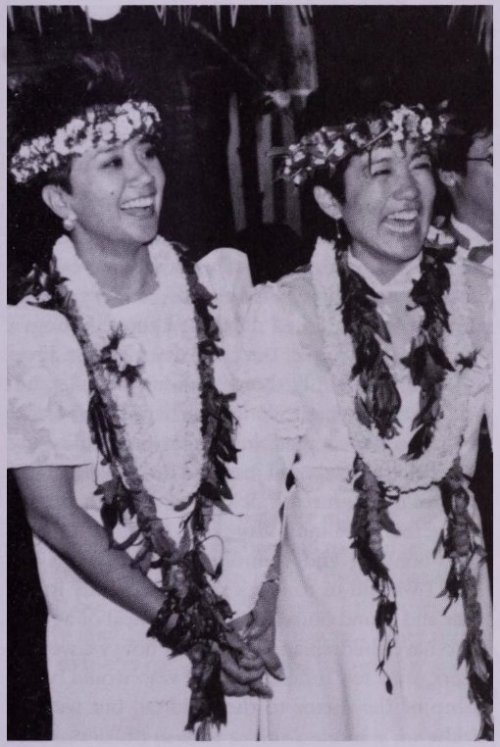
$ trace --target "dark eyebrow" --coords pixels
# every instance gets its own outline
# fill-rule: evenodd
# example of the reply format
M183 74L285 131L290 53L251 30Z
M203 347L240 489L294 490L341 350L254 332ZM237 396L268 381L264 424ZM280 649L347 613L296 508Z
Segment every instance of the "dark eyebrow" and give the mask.
M106 155L113 152L118 150L121 144L119 143L118 143L114 145L111 145L103 149L99 149L94 153L93 158L96 158L100 156Z
M431 157L431 155L428 149L423 146L413 152L410 160L413 160L417 158L422 156L426 156Z
M391 154L389 154L384 156L383 155L375 156L371 155L369 161L369 165L375 165L384 162L393 160Z

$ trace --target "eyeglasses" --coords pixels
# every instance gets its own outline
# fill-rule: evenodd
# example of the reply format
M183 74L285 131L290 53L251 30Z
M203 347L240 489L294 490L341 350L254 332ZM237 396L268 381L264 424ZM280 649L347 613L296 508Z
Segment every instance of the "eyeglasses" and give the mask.
M493 153L490 153L483 157L469 157L465 160L470 161L488 162L492 167L493 165Z

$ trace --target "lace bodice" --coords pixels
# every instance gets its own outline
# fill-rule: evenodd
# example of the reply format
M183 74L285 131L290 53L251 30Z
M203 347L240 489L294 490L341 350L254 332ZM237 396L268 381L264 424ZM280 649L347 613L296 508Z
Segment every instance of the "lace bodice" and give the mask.
M10 467L93 464L97 461L87 425L89 387L82 354L66 319L58 312L41 309L26 302L8 309L8 375L9 397L8 424L8 463ZM176 342L177 307L175 299L168 315L161 307L159 293L154 293L138 301L110 310L114 324L122 323L139 340L145 355L144 379L147 385L140 394L145 396L145 411L140 416L148 419L155 432L156 451L145 463L146 478L151 492L166 503L178 502L180 496L187 497L198 485L201 466L201 448L194 448L193 439L200 441L197 361L188 371L189 362L180 359ZM230 370L239 319L236 306L244 301L250 290L250 278L245 256L231 250L219 250L199 263L199 278L219 299L214 312L222 334L227 337L227 351L216 370L223 392L232 382ZM132 395L123 381L121 396L124 407ZM180 396L187 386L194 395L195 411L191 399ZM192 343L197 345L193 316L192 321ZM228 291L222 299L224 288Z

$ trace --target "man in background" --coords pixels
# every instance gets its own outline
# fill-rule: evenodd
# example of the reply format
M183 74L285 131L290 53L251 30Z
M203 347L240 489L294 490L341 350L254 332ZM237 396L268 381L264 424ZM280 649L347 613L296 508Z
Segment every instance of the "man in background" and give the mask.
M493 271L493 126L491 89L486 86L482 94L477 87L464 85L459 95L450 101L450 108L456 115L457 135L445 139L440 146L439 159L439 178L446 191L450 203L451 213L443 226L458 242L458 250L467 253L469 259ZM493 555L493 457L490 433L485 418L480 429L478 457L472 484L481 515L490 575L490 587L492 591Z
M491 102L483 104L475 100L473 93L467 102L452 103L450 109L457 111L457 125L464 132L448 139L441 147L439 177L450 198L452 211L446 228L457 240L460 247L467 252L470 260L493 269L493 143Z

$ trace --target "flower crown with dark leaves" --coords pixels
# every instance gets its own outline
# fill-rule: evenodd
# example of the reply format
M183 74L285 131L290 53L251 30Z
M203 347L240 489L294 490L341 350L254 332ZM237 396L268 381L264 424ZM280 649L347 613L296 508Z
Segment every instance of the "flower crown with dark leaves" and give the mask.
M374 146L389 145L404 141L412 141L435 142L452 131L458 135L458 131L453 122L453 116L447 109L447 102L442 102L434 113L420 104L413 106L394 106L389 103L383 103L380 107L380 116L352 121L345 124L323 127L302 137L298 143L290 145L284 154L279 176L299 186L312 176L315 171L328 169L332 175L338 164L353 155L371 150Z
M138 135L153 135L159 126L161 121L158 111L152 104L146 101L136 101L130 99L119 105L106 104L88 108L80 115L74 117L63 126L57 129L53 135L46 134L23 142L11 158L9 169L16 183L25 184L41 173L45 173L62 165L73 155L80 155L86 151L101 144L111 146L125 142Z

